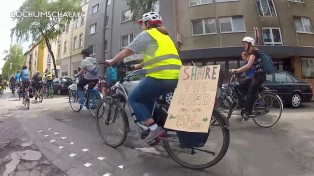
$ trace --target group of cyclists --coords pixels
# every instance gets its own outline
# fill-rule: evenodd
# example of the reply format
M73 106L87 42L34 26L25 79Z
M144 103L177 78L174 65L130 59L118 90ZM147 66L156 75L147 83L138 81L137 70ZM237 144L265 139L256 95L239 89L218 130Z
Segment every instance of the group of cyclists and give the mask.
M103 61L107 66L111 66L119 62L121 62L127 57L136 53L142 53L144 57L142 64L136 64L134 68L138 69L142 68L146 70L146 75L132 92L131 92L128 100L138 120L150 128L150 134L145 138L146 143L164 135L165 131L162 127L157 125L153 119L151 113L154 105L153 100L163 94L165 90L169 90L169 88L175 88L177 84L182 63L175 45L171 39L167 30L162 24L162 18L157 12L149 12L144 14L138 23L142 28L142 32L124 49L112 59ZM263 62L258 50L255 46L255 40L251 37L243 37L242 44L244 49L243 58L246 62L242 68L228 70L232 73L240 74L247 71L247 77L240 82L240 89L245 94L247 99L245 107L242 114L241 121L247 121L252 113L252 109L257 91L258 89L266 79L266 75L263 66ZM84 59L81 65L81 71L75 76L82 76L78 84L79 103L83 104L85 100L82 88L90 82L98 81L97 75L99 70L95 58L91 57L88 49L84 49L82 52Z
M16 92L20 94L23 98L25 97L24 93L26 88L30 86L32 91L30 92L35 98L36 101L38 98L39 93L42 91L48 92L48 89L50 89L52 85L52 83L53 77L51 72L49 71L46 72L44 78L41 76L39 71L35 71L37 72L32 76L30 74L28 69L26 65L24 65L21 70L18 70L14 77L13 75L12 75L9 82L11 91L12 91L12 94L14 97ZM2 75L0 75L0 85L3 85L2 79Z

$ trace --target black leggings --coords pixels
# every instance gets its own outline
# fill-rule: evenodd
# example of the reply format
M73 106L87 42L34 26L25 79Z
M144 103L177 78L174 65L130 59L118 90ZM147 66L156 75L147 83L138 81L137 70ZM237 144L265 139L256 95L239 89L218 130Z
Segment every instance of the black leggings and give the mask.
M259 88L263 83L266 79L266 75L263 73L255 73L253 77L252 76L252 80L248 89L247 96L247 100L245 104L245 111L247 114L251 114L252 113L252 109L255 101L255 96L258 92Z

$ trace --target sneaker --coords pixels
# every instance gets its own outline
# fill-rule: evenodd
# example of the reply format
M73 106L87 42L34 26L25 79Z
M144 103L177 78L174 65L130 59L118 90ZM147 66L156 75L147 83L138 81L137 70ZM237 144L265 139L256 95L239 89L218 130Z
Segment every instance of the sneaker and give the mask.
M241 122L244 122L249 120L250 116L251 115L246 114L245 112L243 115L242 113L242 117L238 120Z
M145 139L146 142L150 144L151 142L156 141L156 138L158 141L158 138L164 135L165 135L165 131L162 127L158 126L155 130L150 130L149 134L148 135Z

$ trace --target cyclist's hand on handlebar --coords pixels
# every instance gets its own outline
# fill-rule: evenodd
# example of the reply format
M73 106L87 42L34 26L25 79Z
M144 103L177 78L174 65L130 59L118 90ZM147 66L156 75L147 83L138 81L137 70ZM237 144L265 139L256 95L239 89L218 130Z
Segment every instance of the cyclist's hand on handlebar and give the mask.
M135 64L133 67L136 69L141 69L141 64Z
M110 60L106 60L105 59L104 64L110 66L112 65L112 60L111 59Z
M237 73L237 69L231 69L228 71L232 74L233 74Z

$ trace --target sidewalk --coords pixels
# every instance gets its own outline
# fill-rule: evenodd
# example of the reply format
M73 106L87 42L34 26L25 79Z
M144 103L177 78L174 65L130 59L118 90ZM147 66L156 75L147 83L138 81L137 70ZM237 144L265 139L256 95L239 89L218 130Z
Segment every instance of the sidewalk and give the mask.
M0 110L0 176L44 176L48 175L55 176L64 176L65 174L52 164L47 159L39 150L35 144L31 141L29 137L26 133L22 128L21 124L12 116L14 115L10 113L10 109L4 108ZM8 101L6 94L0 100L1 104L5 107L14 107L14 103Z

